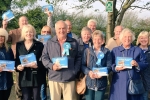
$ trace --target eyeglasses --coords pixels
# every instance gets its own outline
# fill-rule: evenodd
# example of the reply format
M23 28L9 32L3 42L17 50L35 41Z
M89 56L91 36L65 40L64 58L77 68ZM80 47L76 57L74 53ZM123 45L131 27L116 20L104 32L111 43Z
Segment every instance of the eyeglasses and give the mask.
M44 33L52 33L49 31L41 31Z

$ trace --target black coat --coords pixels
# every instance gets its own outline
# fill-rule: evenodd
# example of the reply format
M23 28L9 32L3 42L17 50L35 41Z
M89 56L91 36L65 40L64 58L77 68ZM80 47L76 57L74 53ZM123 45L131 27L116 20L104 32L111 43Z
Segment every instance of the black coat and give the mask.
M41 55L42 55L43 47L44 47L42 43L38 41L34 40L33 39L33 43L29 50L26 50L24 43L24 41L21 41L16 44L16 67L21 64L19 57L21 55L26 55L32 53L34 53L36 57L37 63L38 68L29 68L25 67L23 71L19 71L19 83L20 87L35 87L39 86L44 83L46 82L46 70L43 65L40 59ZM17 68L16 71L18 71ZM35 73L36 72L38 73Z

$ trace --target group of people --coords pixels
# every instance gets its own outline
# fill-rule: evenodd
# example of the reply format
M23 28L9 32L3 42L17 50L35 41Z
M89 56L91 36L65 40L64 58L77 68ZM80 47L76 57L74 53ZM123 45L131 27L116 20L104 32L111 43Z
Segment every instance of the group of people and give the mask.
M47 84L46 77L48 75L48 84L50 93L50 100L82 100L83 96L86 100L104 100L104 97L108 83L108 77L99 75L94 73L92 69L95 68L107 67L108 73L112 73L109 76L110 91L109 92L109 100L148 100L148 95L150 88L150 68L149 64L150 60L149 33L146 31L142 31L139 35L137 39L137 46L135 46L131 43L135 40L135 35L130 29L120 26L116 26L114 30L114 37L110 38L106 44L105 41L105 37L102 31L96 29L97 22L93 19L91 19L87 22L87 26L83 27L81 31L81 37L79 37L75 34L71 32L72 27L72 23L68 20L64 21L60 20L55 23L55 27L52 26L52 22L51 13L47 13L48 17L47 24L41 30L41 35L51 35L52 37L44 44L37 40L36 35L36 30L32 25L28 23L28 18L22 15L19 19L19 28L12 30L8 33L7 30L7 21L3 20L3 26L0 30L0 60L14 60L15 62L16 79L15 88L16 96L16 100L47 100L46 91ZM0 100L8 100L11 90L13 84L12 71L3 71L3 67L0 67ZM132 95L128 93L128 89L130 78L135 79L142 79L144 86L145 90L142 94ZM76 80L80 71L86 75L86 91L82 96L77 94L76 89ZM37 63L31 63L27 65L23 66L22 65L19 58L20 55L26 55L31 53L34 53ZM133 59L131 62L132 68L130 69L126 68L125 66L117 67L116 63L117 57L129 57ZM52 62L52 58L67 57L68 61L68 68L61 68L60 64ZM67 53L63 53L66 48L63 46L67 42L70 46ZM7 47L9 42L11 44L11 48ZM104 56L100 58L99 57L100 52ZM101 60L99 64L97 63L99 59Z

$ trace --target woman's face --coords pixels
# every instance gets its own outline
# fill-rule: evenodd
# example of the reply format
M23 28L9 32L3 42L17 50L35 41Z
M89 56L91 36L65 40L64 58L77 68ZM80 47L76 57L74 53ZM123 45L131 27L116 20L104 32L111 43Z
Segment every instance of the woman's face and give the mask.
M25 40L33 40L34 36L34 35L33 31L29 30L26 30L25 33Z
M139 43L143 46L147 46L148 44L148 40L149 42L148 36L140 36L139 39Z
M82 31L81 33L81 37L84 43L90 42L89 41L91 37L91 33L88 31Z
M0 44L4 44L5 40L5 37L0 35Z
M122 39L122 44L125 46L130 46L132 42L132 33L126 32L128 33L124 33L124 35Z
M103 43L105 41L101 38L103 37L98 36L94 36L93 39L93 44L95 48L96 48L100 47Z

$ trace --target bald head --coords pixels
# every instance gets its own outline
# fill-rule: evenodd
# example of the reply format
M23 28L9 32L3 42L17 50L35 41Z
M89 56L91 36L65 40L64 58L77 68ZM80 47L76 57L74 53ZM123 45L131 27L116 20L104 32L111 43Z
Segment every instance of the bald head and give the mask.
M119 26L116 26L114 30L114 36L116 39L119 38L120 33L122 32L123 28L120 24Z
M72 29L72 25L71 21L67 20L65 22L67 26L67 33L70 33Z
M21 16L19 19L19 27L22 28L23 26L28 24L28 20L26 16Z

